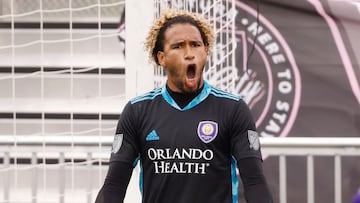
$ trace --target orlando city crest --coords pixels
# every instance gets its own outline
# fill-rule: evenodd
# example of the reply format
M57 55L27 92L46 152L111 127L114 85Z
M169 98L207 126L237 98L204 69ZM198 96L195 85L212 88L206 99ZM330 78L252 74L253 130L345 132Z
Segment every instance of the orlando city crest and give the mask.
M205 143L209 143L215 139L217 135L218 131L218 125L216 122L210 121L203 121L199 122L197 130L198 135L202 142L203 141Z

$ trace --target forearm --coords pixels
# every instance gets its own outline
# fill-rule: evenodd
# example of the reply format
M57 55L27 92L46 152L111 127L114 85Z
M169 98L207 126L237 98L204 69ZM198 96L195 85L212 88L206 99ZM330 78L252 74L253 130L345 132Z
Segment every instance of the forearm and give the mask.
M258 178L257 183L251 184L244 184L244 189L245 199L246 199L248 203L272 203L272 196L266 182L265 178L264 177L262 182L260 179L262 178Z
M246 158L238 161L238 165L240 173L241 178L243 183L245 198L248 203L271 203L273 202L271 193L268 187L266 179L263 173L262 166L262 161L257 158Z
M131 164L129 164L121 162L111 162L109 166L108 172L103 186L99 192L97 196L96 201L95 203L122 203L124 199L126 192L128 184L130 180L133 168Z

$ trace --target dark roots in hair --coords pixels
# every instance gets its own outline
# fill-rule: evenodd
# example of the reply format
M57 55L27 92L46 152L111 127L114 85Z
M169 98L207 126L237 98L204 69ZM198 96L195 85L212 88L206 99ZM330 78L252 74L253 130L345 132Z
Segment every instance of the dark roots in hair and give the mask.
M162 14L153 24L150 30L146 39L145 48L149 53L149 58L153 61L159 66L157 55L158 52L163 50L164 42L164 34L166 30L170 27L175 24L180 24L187 23L197 27L200 32L204 45L206 46L209 53L212 48L214 40L214 34L212 29L210 25L204 18L197 14L188 12L189 11L176 10L170 9L172 10L165 10Z

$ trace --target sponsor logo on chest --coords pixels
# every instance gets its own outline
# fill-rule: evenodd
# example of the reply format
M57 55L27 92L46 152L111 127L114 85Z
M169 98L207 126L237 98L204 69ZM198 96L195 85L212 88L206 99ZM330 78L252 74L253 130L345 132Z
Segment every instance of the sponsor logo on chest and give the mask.
M147 150L147 158L152 162L154 169L155 174L206 174L207 168L212 164L210 164L214 157L214 153L211 149L203 148L197 148L188 146L188 148L158 148L152 147ZM197 130L197 134L201 141L206 144L211 142L217 137L218 131L218 123L211 121L202 121L198 123ZM146 137L147 142L154 142L160 141L161 136L153 129Z

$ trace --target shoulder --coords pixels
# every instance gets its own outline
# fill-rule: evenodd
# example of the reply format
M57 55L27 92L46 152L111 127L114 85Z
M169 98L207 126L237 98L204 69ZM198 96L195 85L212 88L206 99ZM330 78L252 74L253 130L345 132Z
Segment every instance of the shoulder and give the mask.
M161 95L162 93L162 88L158 88L156 89L155 89L151 91L134 98L130 100L131 105L132 104L135 104L143 101L147 101L154 100L156 97Z
M215 97L225 99L236 101L239 101L243 99L239 96L237 96L227 91L211 86L209 86L209 94Z
M135 119L141 117L141 116L144 112L144 110L148 109L149 106L151 101L155 100L156 97L160 95L161 95L161 88L159 89L155 89L149 92L143 94L139 96L135 97L127 102L127 103L123 109L121 115L121 117L131 119Z
M211 95L214 99L215 97L215 103L219 104L223 110L227 109L231 109L233 113L237 112L238 114L240 111L242 116L244 113L249 114L250 110L248 105L245 101L242 96L239 96L227 91L208 85L210 86L208 88L209 96Z

